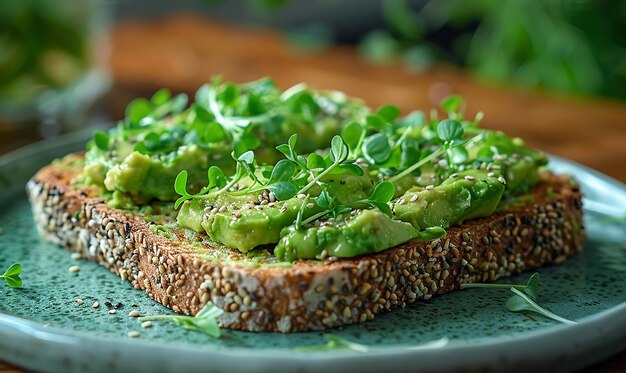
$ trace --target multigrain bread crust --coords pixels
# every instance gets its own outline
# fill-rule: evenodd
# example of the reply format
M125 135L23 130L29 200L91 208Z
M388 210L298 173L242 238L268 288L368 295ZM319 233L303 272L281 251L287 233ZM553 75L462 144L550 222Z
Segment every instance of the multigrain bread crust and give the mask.
M260 332L293 332L323 329L371 320L379 313L458 289L461 283L490 281L548 264L559 264L582 249L585 237L583 228L581 194L577 185L567 176L545 175L532 192L532 200L522 206L513 207L485 218L468 221L461 226L449 228L446 237L423 243L409 242L376 254L346 259L319 261L297 261L290 267L256 268L232 263L216 263L200 257L192 247L154 233L141 217L109 208L93 189L71 187L77 171L50 165L39 171L27 185L37 228L44 238L99 263L140 289L145 290L150 297L177 312L194 315L210 300L225 311L219 319L220 325L225 328Z

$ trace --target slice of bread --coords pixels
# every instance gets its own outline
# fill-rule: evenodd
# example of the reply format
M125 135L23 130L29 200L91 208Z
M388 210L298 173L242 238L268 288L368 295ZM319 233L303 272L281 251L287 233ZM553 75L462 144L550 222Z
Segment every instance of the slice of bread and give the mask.
M140 214L108 208L106 203L94 188L73 186L82 168L57 162L40 170L27 185L37 227L43 237L102 265L147 293L150 297L177 312L194 315L210 300L225 311L219 319L221 327L250 331L282 333L324 329L373 319L376 314L458 289L461 283L490 281L548 264L559 264L582 249L585 237L583 228L581 194L577 185L567 176L546 174L525 201L485 218L472 220L448 229L446 237L423 243L409 242L376 254L352 258L320 261L302 260L285 267L247 265L238 251L227 252L228 260L216 261L209 253L225 250L193 245L182 231L172 240L154 232ZM69 158L80 159L80 154Z

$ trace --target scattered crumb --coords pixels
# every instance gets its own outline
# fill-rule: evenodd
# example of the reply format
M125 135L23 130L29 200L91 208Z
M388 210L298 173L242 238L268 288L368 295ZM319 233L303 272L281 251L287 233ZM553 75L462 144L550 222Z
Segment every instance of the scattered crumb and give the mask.
M81 305L79 304L83 304L84 301L82 299L78 299L78 298L74 300L75 303Z
M135 317L135 318L140 316L140 315L139 311L135 310L133 310L129 313L129 317Z
M96 309L99 308L99 301L98 303L97 301L93 303L92 308Z
M104 305L110 309L114 308L117 309L124 307L122 306L124 305L120 302L115 303L115 304L110 301L111 300L106 300L104 303Z
M140 336L140 333L136 331L132 331L127 333L128 337L132 338L136 338Z
M114 309L110 310L107 312L111 315L115 314L116 312L116 310Z
M79 253L72 253L71 255L71 259L74 260L78 260L82 258L82 255Z
M68 270L73 273L76 273L80 271L80 267L76 266L70 266Z

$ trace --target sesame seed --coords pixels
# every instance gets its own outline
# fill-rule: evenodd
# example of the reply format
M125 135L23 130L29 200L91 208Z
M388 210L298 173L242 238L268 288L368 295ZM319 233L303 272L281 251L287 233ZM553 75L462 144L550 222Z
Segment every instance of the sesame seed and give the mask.
M212 214L214 214L218 212L218 208L216 207L215 207L211 209L210 212Z
M73 273L76 273L80 271L80 267L76 266L72 266L68 268L69 271Z
M455 178L459 176L458 173L454 173L450 175L450 178Z
M99 308L99 301L98 303L97 301L93 303L92 308L96 309Z
M466 175L464 178L465 180L470 181L474 181L475 179L474 177L470 175Z
M281 207L279 211L282 213L286 212L287 210L287 205L286 207L285 205Z
M79 253L72 253L71 255L71 259L74 260L78 260L82 258L82 255Z
M506 180L501 176L497 178L499 179L498 180L501 184L506 185Z
M494 177L495 175L495 173L494 172L490 172L486 175L489 177Z
M132 310L129 314L128 316L131 317L135 317L135 318L140 316L140 315L139 311L135 310Z
M429 185L425 187L426 190L430 190L434 189L434 185Z
M400 199L397 203L397 204L402 205L406 202L404 198Z
M146 321L141 324L142 328L151 328L153 325L151 321Z
M410 202L414 202L418 200L419 196L418 194L415 194L411 197Z
M224 212L228 209L227 208L226 206L222 206L217 210L220 212Z
M241 212L238 210L234 212L233 216L236 218L240 218L241 216Z
M112 315L116 313L116 310L114 309L112 309L108 311L108 314Z
M307 203L306 205L307 209L308 207L309 209L314 207L314 203Z
M296 197L300 199L305 198L306 196L306 194L302 193L301 193L296 196Z
M73 301L77 304L83 304L83 300L81 299L76 299Z
M136 331L132 331L127 333L128 337L132 338L136 338L140 336L140 333Z

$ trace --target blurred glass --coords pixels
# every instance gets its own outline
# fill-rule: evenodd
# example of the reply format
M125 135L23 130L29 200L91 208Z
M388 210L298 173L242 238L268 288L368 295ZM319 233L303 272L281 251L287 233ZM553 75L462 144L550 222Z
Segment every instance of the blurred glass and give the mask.
M107 50L106 36L107 10L104 2L97 0L2 0L0 4L0 132L3 142L26 135L32 138L49 137L78 128L84 125L88 111L109 86L109 78L105 66Z

